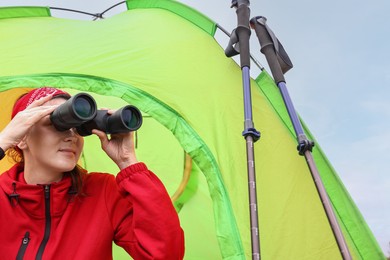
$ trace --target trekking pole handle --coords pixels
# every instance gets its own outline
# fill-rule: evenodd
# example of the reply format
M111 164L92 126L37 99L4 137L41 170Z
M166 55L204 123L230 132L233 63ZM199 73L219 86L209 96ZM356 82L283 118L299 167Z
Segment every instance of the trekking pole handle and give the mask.
M266 25L266 18L262 16L258 16L251 19L250 21L251 29L252 27L255 31L261 47L261 52L265 55L276 84L280 82L285 82L285 79L277 57L274 44L270 36L265 27Z
M236 8L237 20L237 26L233 33L234 33L237 38L238 42L238 47L240 55L240 64L241 68L246 67L250 68L250 57L249 42L251 31L249 25L250 10L249 7L249 1L237 0L239 1L232 1L232 7Z

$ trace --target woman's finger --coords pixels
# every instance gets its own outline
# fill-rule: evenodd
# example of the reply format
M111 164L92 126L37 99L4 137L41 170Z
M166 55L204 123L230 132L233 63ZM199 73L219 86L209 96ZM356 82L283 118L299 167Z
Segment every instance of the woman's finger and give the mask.
M51 95L45 96L39 99L34 101L29 105L26 107L29 108L40 106L44 104L46 102L52 99L53 95L54 94L49 94Z
M40 106L27 109L20 112L15 116L14 121L19 120L26 120L26 122L34 122L34 123L38 121L42 118L48 115L55 110L58 106L59 105L54 105L52 106Z
M100 108L100 110L107 110L107 112L109 115L113 114L116 110L103 107L104 108Z
M105 132L95 129L94 130L93 128L92 133L98 136L101 142L103 148L107 145L109 141L108 138L107 134Z

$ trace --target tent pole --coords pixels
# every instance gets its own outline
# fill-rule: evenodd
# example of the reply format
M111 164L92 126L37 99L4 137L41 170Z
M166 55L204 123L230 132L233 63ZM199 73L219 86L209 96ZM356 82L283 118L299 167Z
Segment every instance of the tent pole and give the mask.
M239 53L242 73L242 78L244 102L244 114L245 118L244 125L244 130L242 134L245 138L246 142L247 164L248 180L249 204L250 215L251 235L252 259L255 260L260 260L260 236L258 220L258 212L256 186L256 179L254 153L254 143L260 138L260 134L254 127L252 116L252 109L250 83L250 63L249 40L251 32L249 25L249 18L250 12L248 0L232 0L232 7L236 8L238 26L232 33L230 40L229 45L225 51L226 56L230 57Z
M298 144L297 148L300 155L305 157L307 163L321 200L339 249L343 259L348 260L352 259L351 255L333 209L329 198L315 163L311 152L315 142L308 140L304 132L301 124L288 93L282 69L283 63L286 59L291 67L293 66L283 48L270 29L266 26L266 18L260 16L251 19L250 23L252 28L255 30L261 46L261 52L265 55L275 81L275 82L280 90L282 96L291 120L297 137ZM278 47L282 47L280 51L284 53L287 57L282 58L277 56ZM280 45L275 47L275 43ZM288 67L285 71L289 69Z

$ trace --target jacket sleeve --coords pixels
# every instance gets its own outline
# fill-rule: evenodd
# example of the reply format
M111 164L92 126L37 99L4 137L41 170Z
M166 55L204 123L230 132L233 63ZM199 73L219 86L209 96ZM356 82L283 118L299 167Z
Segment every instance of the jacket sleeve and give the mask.
M118 202L112 213L112 222L114 230L114 242L123 248L135 259L170 259L175 260L184 258L184 234L180 226L179 219L168 194L164 186L155 174L148 170L145 164L141 163L137 163L124 169L117 175L116 180L121 196L125 198Z

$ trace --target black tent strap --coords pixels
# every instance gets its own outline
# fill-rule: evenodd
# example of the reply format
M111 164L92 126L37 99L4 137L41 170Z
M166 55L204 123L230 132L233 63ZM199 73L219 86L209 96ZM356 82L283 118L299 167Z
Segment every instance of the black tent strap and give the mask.
M102 12L101 15L105 14L105 13L114 8L124 3L126 3L126 1L121 1L123 2L118 2L120 3L115 4Z
M126 3L126 1L122 1L118 3L117 3L100 13L91 13L78 10L66 8L56 7L50 7L50 9L55 10L66 11L78 13L87 15L91 16L95 18L94 20L98 19L98 18L102 19L104 18L103 15L110 10L124 3Z
M89 15L94 17L97 15L95 14L86 12L72 9L65 8L53 7L48 7L51 9L55 10L68 11L78 13Z

